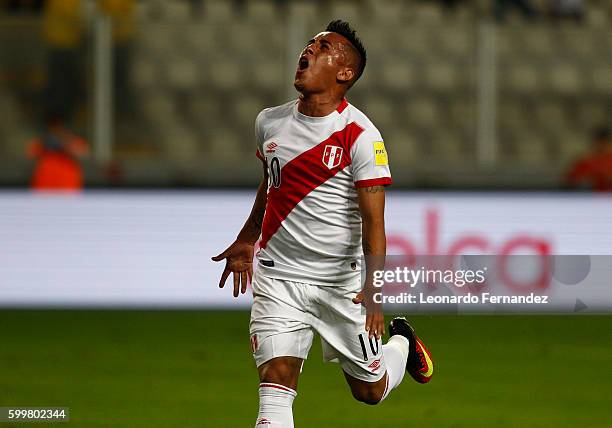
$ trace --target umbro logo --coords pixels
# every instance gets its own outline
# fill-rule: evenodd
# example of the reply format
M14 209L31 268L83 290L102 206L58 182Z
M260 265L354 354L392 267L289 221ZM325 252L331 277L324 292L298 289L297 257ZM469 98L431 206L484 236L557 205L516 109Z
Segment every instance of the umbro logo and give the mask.
M381 366L380 359L376 359L378 360L374 360L370 365L369 363L368 368L370 368L372 372L376 372L380 367Z
M271 143L267 145L266 152L267 153L274 153L276 148L278 147L278 144L274 142L271 142Z

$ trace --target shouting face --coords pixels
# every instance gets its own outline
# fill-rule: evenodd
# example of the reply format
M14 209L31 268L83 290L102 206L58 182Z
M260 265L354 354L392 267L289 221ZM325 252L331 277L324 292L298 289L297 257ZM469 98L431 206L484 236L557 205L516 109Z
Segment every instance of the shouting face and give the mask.
M358 54L348 40L339 34L331 32L323 32L318 34L309 42L300 55L295 76L294 86L301 94L326 92L336 87L345 85L350 86L356 77L356 68L358 64Z

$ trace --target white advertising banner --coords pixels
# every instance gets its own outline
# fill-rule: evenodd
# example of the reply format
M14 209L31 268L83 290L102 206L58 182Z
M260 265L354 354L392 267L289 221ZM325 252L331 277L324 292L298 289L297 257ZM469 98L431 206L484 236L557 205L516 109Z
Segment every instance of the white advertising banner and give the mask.
M24 192L0 192L0 307L202 307L245 308L251 304L251 293L233 299L230 286L219 290L218 283L223 265L209 260L229 245L249 214L255 192L222 190L195 192L89 192L79 195L40 195ZM594 195L527 193L420 193L389 191L386 211L389 255L458 254L474 253L504 255L527 254L612 255L612 197Z

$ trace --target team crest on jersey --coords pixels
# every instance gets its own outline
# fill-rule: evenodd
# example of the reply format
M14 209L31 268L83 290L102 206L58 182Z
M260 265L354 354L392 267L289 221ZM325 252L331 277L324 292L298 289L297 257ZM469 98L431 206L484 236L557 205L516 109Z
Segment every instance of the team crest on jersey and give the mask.
M330 169L334 168L340 165L341 160L343 152L343 148L337 146L331 145L326 145L324 151L322 160L324 165L325 165Z

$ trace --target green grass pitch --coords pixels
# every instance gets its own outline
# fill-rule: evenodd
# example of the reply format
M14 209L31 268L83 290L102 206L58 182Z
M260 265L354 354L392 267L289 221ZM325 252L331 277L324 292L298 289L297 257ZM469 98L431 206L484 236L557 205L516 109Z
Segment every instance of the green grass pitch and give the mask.
M65 406L71 408L71 422L65 426L100 427L252 427L257 413L257 379L248 339L248 312L168 311L0 311L0 406ZM304 367L294 406L296 428L325 427L612 427L612 316L418 316L410 318L435 357L437 371L430 385L418 385L407 375L402 385L381 405L372 407L353 401L337 364L323 364L318 338ZM0 428L12 425L0 422Z

